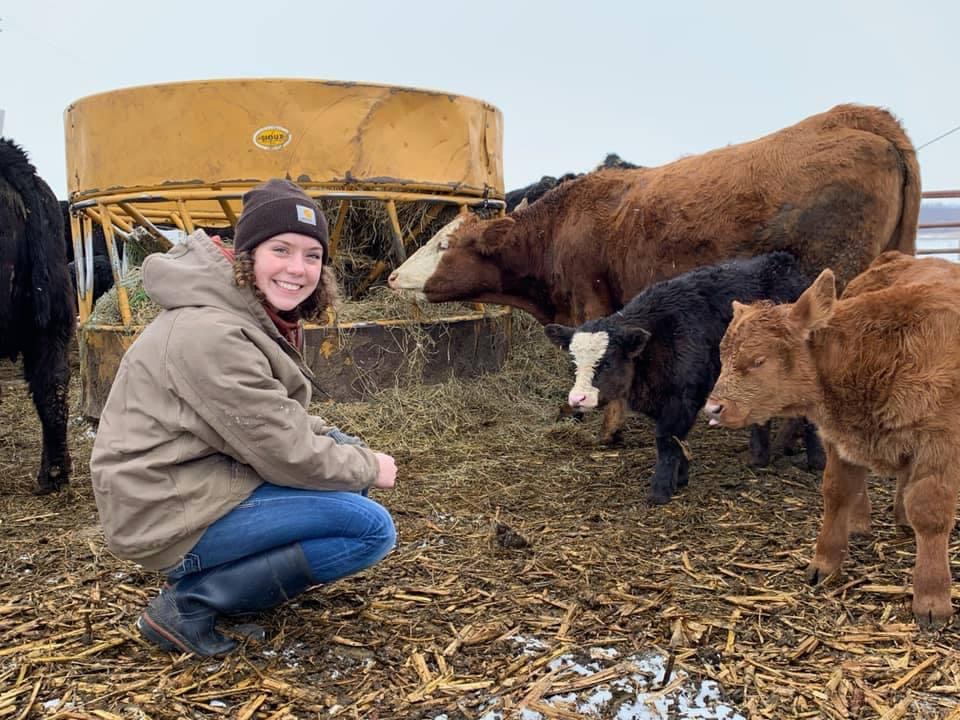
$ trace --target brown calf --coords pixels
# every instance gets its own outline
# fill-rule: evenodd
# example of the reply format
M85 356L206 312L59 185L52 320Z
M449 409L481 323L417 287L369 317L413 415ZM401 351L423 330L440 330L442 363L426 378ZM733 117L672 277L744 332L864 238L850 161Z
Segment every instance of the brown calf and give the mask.
M914 528L917 544L914 578L913 612L920 626L937 626L951 617L948 541L953 526L960 475L960 272L937 260L921 260L891 253L880 257L863 276L851 282L844 297L837 300L833 273L826 269L794 305L734 304L734 317L721 344L722 371L705 409L713 424L740 427L778 416L806 416L818 425L826 450L827 462L823 477L824 514L814 556L806 572L813 584L837 570L847 553L849 534L870 531L870 503L866 487L867 470L898 479L896 518Z

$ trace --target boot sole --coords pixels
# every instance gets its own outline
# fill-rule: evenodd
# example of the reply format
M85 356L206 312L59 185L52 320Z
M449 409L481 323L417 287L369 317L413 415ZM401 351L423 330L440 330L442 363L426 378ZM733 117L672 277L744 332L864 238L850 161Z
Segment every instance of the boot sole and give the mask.
M205 653L197 650L184 640L155 621L144 611L137 622L137 628L145 638L163 650L173 652L187 653L202 657L211 657L228 653L238 645L232 641L230 646L216 653Z
M143 636L153 644L168 652L180 652L195 653L192 649L173 635L157 624L143 612L137 622L137 627L141 634Z

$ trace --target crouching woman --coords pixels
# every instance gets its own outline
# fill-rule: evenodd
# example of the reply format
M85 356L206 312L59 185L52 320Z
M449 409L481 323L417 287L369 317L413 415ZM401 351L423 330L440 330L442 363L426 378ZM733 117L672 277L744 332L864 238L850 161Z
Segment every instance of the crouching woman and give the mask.
M232 249L198 231L167 253L148 256L143 266L143 288L163 309L125 353L102 413L90 464L96 502L109 549L118 556L166 573L168 582L140 616L137 627L146 638L163 649L209 656L229 652L237 644L215 628L219 616L253 612L276 606L312 586L340 579L378 563L395 544L395 528L387 510L366 496L368 488L393 488L396 476L395 460L309 414L311 372L304 364L301 320L317 317L334 299L336 290L329 258L326 221L313 200L288 180L271 180L246 192Z

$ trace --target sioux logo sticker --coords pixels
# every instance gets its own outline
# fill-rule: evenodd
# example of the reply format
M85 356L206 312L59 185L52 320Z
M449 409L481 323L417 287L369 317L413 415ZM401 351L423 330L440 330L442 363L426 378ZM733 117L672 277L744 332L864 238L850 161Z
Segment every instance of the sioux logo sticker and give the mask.
M255 131L252 139L254 144L261 149L274 151L282 149L290 142L292 135L289 130L281 126L272 125L263 127Z

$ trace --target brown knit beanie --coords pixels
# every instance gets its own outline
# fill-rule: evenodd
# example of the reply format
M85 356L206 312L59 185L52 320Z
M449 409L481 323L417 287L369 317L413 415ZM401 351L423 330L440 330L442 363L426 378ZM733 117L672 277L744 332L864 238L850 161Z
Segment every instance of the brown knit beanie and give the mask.
M237 223L234 238L235 252L251 251L262 242L276 235L289 232L315 237L323 246L323 264L330 264L328 233L326 220L316 203L293 182L283 179L272 179L248 191L243 197L243 209Z

